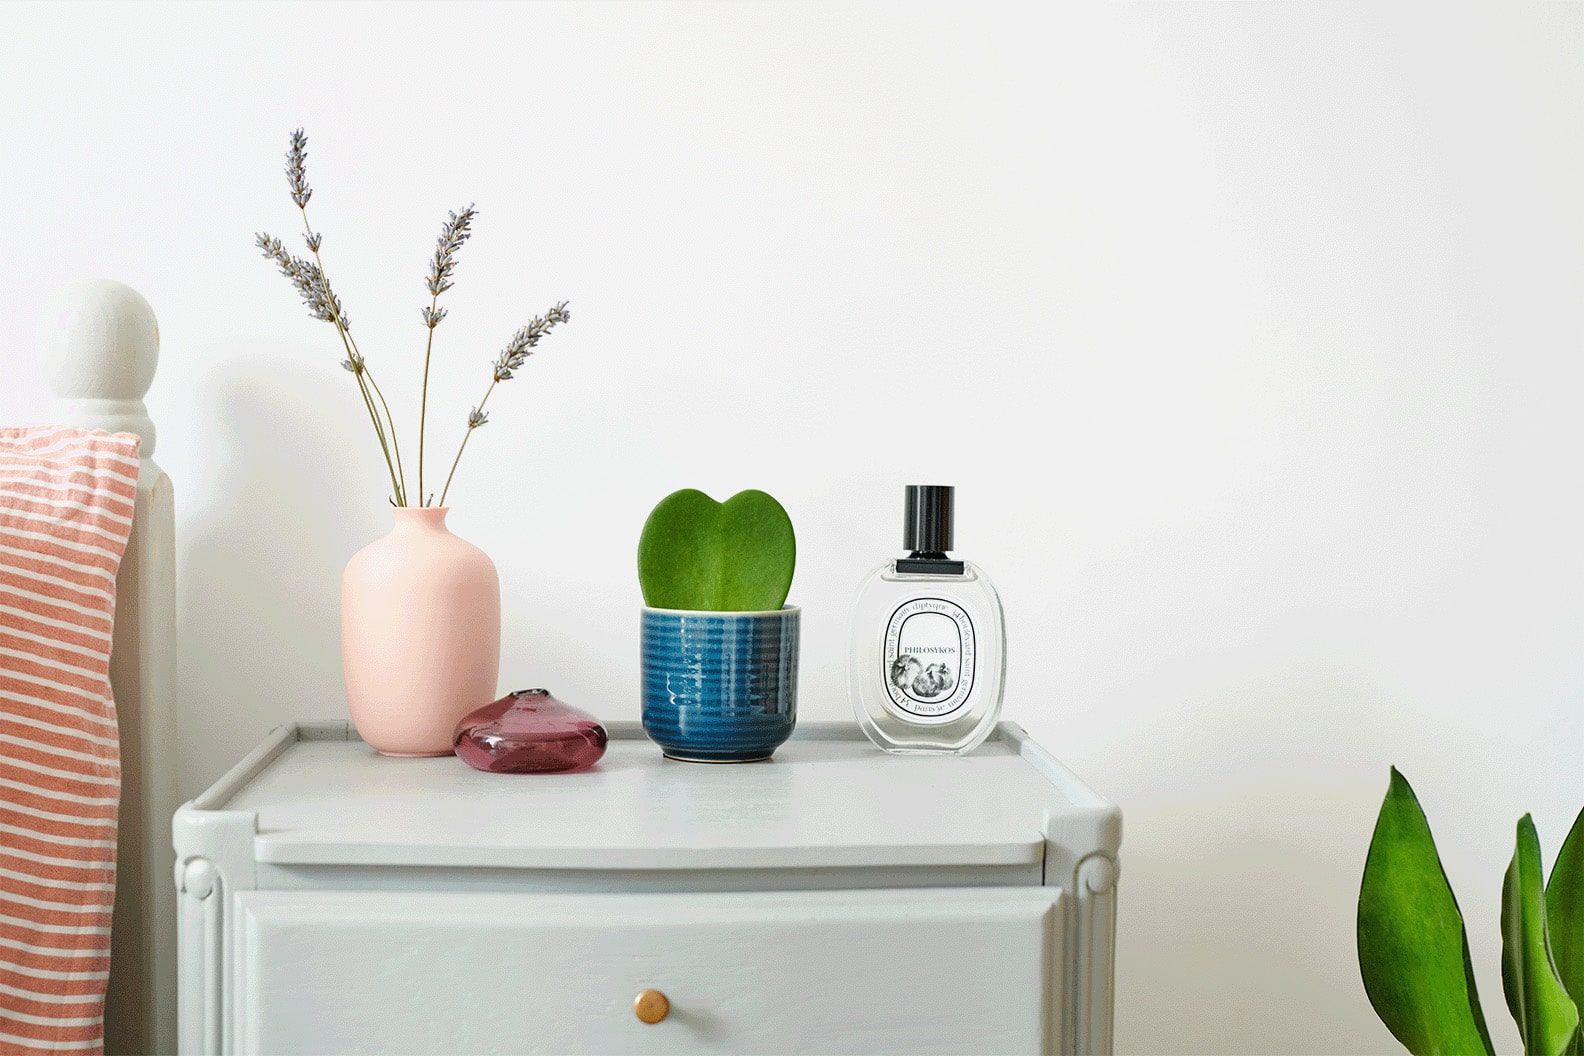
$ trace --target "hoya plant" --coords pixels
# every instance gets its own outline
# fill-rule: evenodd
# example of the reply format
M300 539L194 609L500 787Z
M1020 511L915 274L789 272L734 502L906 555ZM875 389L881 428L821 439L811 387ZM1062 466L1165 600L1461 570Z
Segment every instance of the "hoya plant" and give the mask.
M791 588L796 558L795 533L789 516L778 500L758 489L741 491L723 503L696 489L685 489L669 495L656 506L645 523L638 548L639 579L646 604L654 608L701 611L765 611L781 609Z
M1425 815L1408 781L1394 767L1369 848L1358 902L1357 945L1363 983L1377 1015L1402 1045L1416 1055L1476 1056L1495 1053L1481 1009L1461 911L1443 868ZM1557 857L1548 880L1543 875L1539 837L1529 814L1517 823L1515 851L1501 887L1502 989L1527 1056L1560 1056L1584 1053L1579 1008L1584 1005L1584 814L1581 810Z

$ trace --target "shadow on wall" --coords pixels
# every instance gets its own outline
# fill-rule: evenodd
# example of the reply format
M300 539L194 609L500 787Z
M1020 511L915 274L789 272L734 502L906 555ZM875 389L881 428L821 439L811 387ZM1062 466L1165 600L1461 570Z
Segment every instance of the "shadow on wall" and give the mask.
M179 778L182 798L192 798L244 755L271 728L289 718L344 717L339 661L339 583L343 564L355 548L342 540L374 537L380 526L359 524L357 506L344 498L365 491L368 437L352 435L344 391L329 385L309 385L283 374L276 359L233 362L212 383L217 394L213 436L195 438L212 457L196 466L206 480L177 481L178 511L181 757L188 762ZM183 506L183 495L213 496L213 502L201 508Z

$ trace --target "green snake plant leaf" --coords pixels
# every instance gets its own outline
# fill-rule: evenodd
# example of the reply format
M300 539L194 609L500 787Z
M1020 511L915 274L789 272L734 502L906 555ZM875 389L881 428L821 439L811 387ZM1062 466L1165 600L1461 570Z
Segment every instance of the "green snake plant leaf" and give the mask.
M788 594L795 569L796 545L792 521L780 503L765 492L746 489L721 504L699 490L685 489L669 495L656 506L645 523L638 547L638 572L645 601L650 607L697 611L767 611L781 609Z
M1553 956L1560 979L1577 1007L1584 1008L1584 811L1580 811L1554 863L1546 890L1548 928Z
M1518 822L1515 851L1502 888L1503 987L1508 1007L1519 1028L1526 1056L1560 1056L1572 1052L1580 1015L1557 973L1548 933L1540 845L1532 819L1527 814Z
M1426 818L1408 781L1393 766L1368 853L1358 901L1357 942L1360 969L1367 994L1379 1018L1406 1049L1417 1056L1468 1056L1494 1053L1476 991L1462 915L1444 871Z

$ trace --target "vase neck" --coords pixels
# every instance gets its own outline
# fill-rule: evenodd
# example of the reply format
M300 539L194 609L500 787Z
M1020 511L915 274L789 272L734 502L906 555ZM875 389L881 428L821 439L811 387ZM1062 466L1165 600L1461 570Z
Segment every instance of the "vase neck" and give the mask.
M394 517L394 526L393 531L397 533L446 531L446 518L450 507L394 507L393 511Z

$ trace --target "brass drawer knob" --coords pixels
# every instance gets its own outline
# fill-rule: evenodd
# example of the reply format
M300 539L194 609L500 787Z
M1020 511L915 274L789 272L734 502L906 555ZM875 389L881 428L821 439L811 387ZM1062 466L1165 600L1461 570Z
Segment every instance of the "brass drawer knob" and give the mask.
M645 989L638 994L634 1002L634 1010L638 1019L645 1024L657 1024L668 1016L670 1009L669 1000L663 992L655 989Z

